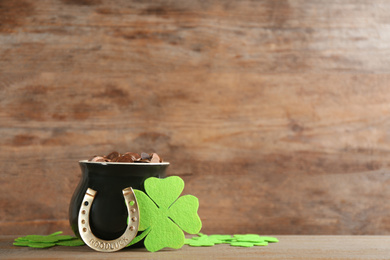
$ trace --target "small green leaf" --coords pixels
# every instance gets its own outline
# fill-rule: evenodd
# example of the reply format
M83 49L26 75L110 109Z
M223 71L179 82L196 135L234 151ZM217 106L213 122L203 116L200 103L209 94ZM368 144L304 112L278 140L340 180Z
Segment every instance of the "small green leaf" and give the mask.
M278 239L273 237L268 237L262 236L255 234L240 234L232 236L230 235L219 235L217 234L208 236L199 232L198 234L190 239L186 239L185 244L191 246L208 246L224 243L230 244L232 246L245 247L260 246L264 246L268 245L269 241L278 242Z
M30 241L24 237L19 237L14 240L14 241L18 242L21 241L19 242L24 241Z
M194 237L191 239L186 240L185 244L192 246L212 246L216 244L220 244L224 242L216 237L213 237L202 234L200 235L202 236Z
M80 241L83 242L77 238L73 236L67 235L60 235L64 232L60 231L57 231L59 232L56 232L46 236L42 235L29 235L22 237L16 238L14 243L12 243L16 246L27 246L37 248L46 248L51 247L57 245L68 245L66 246L72 245L77 246L75 245L80 245Z
M63 231L59 231L55 232L49 235L50 236L54 236L59 235L63 233Z
M51 243L56 242L59 240L54 236L50 236L34 235L28 235L24 237L31 242L38 242Z
M74 240L63 241L57 242L56 245L63 246L81 246L85 245L83 241L79 239L72 239Z
M58 236L54 236L57 240L58 241L72 240L76 238L76 237L68 235L56 235Z
M191 240L187 242L185 242L185 243L190 246L195 247L208 247L213 246L216 244L209 240Z
M224 243L228 243L234 239L231 235L223 235L216 234L208 236L211 238L215 238L223 242Z
M253 243L247 242L231 242L230 244L231 246L242 247L253 247L254 245Z
M35 242L31 242L27 245L30 247L35 248L47 248L55 246L55 243L43 243Z
M24 241L22 242L14 242L13 245L18 246L26 246L36 248L47 248L55 246L55 244L53 243L48 243L34 242L28 241Z
M265 236L260 237L265 241L269 242L270 243L276 243L280 241L276 238L274 237Z
M268 244L268 242L264 241L260 242L255 242L254 245L257 246L267 246Z
M13 245L16 246L29 246L27 245L31 242L27 241L17 241L13 242Z

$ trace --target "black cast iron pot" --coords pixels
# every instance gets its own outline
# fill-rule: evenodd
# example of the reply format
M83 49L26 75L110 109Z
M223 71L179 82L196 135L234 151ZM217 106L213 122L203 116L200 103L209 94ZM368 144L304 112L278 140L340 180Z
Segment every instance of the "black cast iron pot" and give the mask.
M76 236L80 237L78 226L78 216L80 207L87 189L90 188L98 192L91 207L89 220L92 232L96 237L106 240L112 240L121 236L126 229L128 213L123 197L122 190L128 187L144 191L143 183L147 178L152 177L162 178L165 177L165 172L169 164L168 162L156 163L120 163L79 161L82 172L82 177L71 199L69 210L69 219L71 227Z

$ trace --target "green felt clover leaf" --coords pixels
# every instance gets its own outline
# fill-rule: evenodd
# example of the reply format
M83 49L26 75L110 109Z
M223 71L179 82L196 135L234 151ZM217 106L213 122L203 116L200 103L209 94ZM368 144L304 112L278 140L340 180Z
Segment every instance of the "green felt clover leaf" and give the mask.
M47 248L52 247L56 245L55 243L41 242L23 241L21 242L14 242L13 245L18 246L26 246L36 248Z
M256 246L267 246L268 244L268 242L266 241L259 241L261 242L257 242L253 243L255 247Z
M59 231L55 232L49 235L50 236L55 236L60 235L64 232L62 231Z
M79 239L71 239L73 240L69 240L56 242L56 245L63 246L80 246L85 245L83 241Z
M214 242L207 239L193 240L195 239L186 239L184 244L189 245L195 247L201 247L214 246L215 244Z
M203 234L199 233L198 236L199 237L194 237L191 239L186 239L185 244L196 247L203 246L212 246L218 244L226 243L227 239L231 239L231 236L229 235L210 235L210 236Z
M280 241L277 239L278 238L268 236L262 236L261 238L265 241L269 243L276 243Z
M231 235L223 235L219 234L215 234L213 235L209 235L209 237L218 239L219 240L223 242L221 243L228 243L234 239Z
M241 234L232 236L230 235L207 235L200 233L190 239L186 239L185 244L191 246L211 246L223 243L230 244L231 246L240 247L267 246L269 242L270 243L274 243L278 242L278 239L274 237L262 236L255 234Z
M234 240L232 241L231 246L251 247L252 246L267 246L269 241L270 242L278 242L277 238L272 237L268 237L262 236L255 234L238 234L233 236Z
M22 237L16 238L14 241L13 245L18 246L26 246L36 248L47 248L52 247L57 245L64 246L79 246L84 245L83 241L75 237L67 235L61 235L63 231L59 231L52 234L46 236L42 235L29 235Z
M246 242L257 243L265 241L259 236L261 235L253 234L246 234L244 235L235 235L233 236L236 241L239 242Z
M57 236L52 236L34 235L29 235L25 236L25 239L32 242L43 243L51 243L56 242L58 241L56 237Z
M149 251L154 252L166 247L177 249L182 247L185 241L184 231L191 234L195 234L200 231L202 224L197 212L199 206L198 199L191 195L187 195L179 197L184 188L184 182L179 176L172 176L164 179L160 179L152 177L147 179L144 183L146 193L138 190L134 190L140 210L140 218L139 231L150 229L149 233L147 234L144 242L145 248Z
M231 242L230 244L231 246L242 247L253 247L254 245L253 243L249 242L240 242L236 241L238 242Z

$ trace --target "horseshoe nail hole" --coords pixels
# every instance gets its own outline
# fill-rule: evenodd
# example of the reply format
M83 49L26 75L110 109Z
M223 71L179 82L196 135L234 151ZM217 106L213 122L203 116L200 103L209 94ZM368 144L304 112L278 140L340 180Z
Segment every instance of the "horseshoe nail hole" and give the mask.
M133 206L135 203L135 201L130 201L129 204L131 206Z
M134 222L138 220L137 219L136 217L132 217L132 221Z
M85 201L84 204L86 206L88 206L89 205L88 201Z
M85 228L83 228L83 232L86 232L88 230Z
M131 210L132 213L135 213L136 211L135 207L134 209L133 207Z
M83 209L81 213L84 214L87 212L84 210Z
M135 229L135 227L134 226L130 226L129 230L130 229L132 231L136 230Z
M83 224L85 224L85 220L84 219L80 222Z

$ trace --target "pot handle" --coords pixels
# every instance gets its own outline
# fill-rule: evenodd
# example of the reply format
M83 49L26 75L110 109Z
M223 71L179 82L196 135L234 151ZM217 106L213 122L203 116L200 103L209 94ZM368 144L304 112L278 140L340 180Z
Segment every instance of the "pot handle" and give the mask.
M118 238L113 240L103 240L96 237L92 232L89 222L90 209L94 199L97 192L90 188L88 188L83 199L79 212L78 219L78 225L79 233L83 241L91 248L97 251L104 252L114 252L119 250L127 246L134 238L137 235L139 223L139 209L137 201L134 193L131 187L129 187L122 190L123 194L126 204L128 212L128 225L125 232Z

